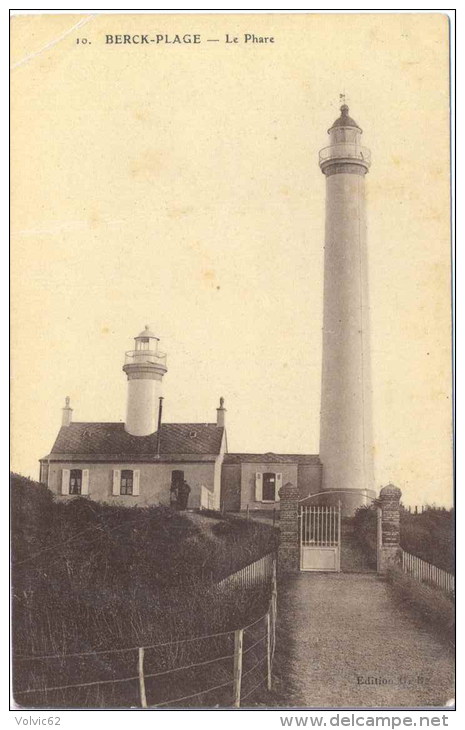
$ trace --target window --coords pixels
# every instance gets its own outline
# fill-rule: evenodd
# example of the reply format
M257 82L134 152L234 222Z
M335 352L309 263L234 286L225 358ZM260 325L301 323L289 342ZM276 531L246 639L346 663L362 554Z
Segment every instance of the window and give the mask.
M121 472L120 495L133 495L133 470L122 470Z
M256 472L255 477L255 502L276 502L280 500L279 491L282 486L282 473L268 472Z
M82 470L78 469L70 469L69 490L69 494L74 495L80 495L82 491Z
M117 496L123 495L130 496L140 496L140 469L114 469L112 477L112 495Z
M275 473L268 472L263 474L263 484L262 501L276 501L276 477Z
M61 495L88 495L89 491L89 469L71 469L62 468L61 485Z

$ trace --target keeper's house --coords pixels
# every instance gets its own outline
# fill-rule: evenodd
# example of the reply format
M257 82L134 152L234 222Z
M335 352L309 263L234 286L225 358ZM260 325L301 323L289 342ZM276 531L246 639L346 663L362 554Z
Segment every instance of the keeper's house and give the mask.
M158 339L147 327L135 340L135 349L127 353L123 368L128 378L128 393L126 423L85 423L72 421L72 409L67 397L63 413L62 426L50 453L40 460L40 479L57 495L67 498L83 495L95 500L128 505L170 504L171 486L184 479L191 486L188 507L194 509L202 508L238 511L249 509L271 509L279 506L279 490L288 480L297 485L303 497L321 491L322 467L318 456L310 455L228 453L224 402L221 398L214 423L162 423L162 399L159 394L163 376L167 371L165 354L158 350Z

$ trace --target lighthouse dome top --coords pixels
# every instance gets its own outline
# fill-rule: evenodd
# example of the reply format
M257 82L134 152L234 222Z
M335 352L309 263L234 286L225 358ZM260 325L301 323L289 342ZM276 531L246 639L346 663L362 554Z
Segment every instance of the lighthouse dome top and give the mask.
M332 129L336 127L353 127L359 129L361 132L361 129L357 123L350 117L348 113L350 108L344 103L340 108L341 113L340 117L337 118L328 132Z
M146 338L159 339L151 330L149 326L150 325L145 325L145 327L143 331L138 335L137 335L136 339L142 338Z

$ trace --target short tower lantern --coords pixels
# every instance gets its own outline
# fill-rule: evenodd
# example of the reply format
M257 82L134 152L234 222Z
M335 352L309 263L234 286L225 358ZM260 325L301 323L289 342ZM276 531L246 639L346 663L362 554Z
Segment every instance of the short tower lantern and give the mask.
M157 427L158 408L163 376L167 372L166 355L158 349L159 338L146 325L144 330L135 339L135 349L130 351L126 352L123 368L128 380L127 409L126 413L125 430L133 436L144 436L154 433Z

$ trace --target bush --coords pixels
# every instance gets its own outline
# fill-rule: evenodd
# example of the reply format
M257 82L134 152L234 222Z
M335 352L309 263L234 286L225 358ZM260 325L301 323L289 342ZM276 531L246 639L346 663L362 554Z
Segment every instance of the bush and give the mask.
M428 506L421 513L413 514L402 508L400 518L400 529L401 545L404 550L430 563L451 573L455 572L454 555L454 510L449 510Z
M17 474L12 474L10 486L10 507L12 546L12 550L15 560L20 560L40 549L47 540L50 530L49 521L53 506L53 496L46 486L33 481Z
M224 577L259 559L263 556L277 549L279 532L270 525L229 515L225 520L212 526L212 533L216 536L221 538L222 542L218 545L212 558L212 564L215 575Z
M449 572L454 573L454 511L428 506L423 512L416 514L410 513L401 506L400 515L400 544L405 551ZM376 505L358 508L353 518L354 531L364 551L372 561L376 561L377 539L377 509Z
M376 566L377 556L377 509L375 504L368 506L363 506L357 509L352 520L355 534L361 547L372 566Z

